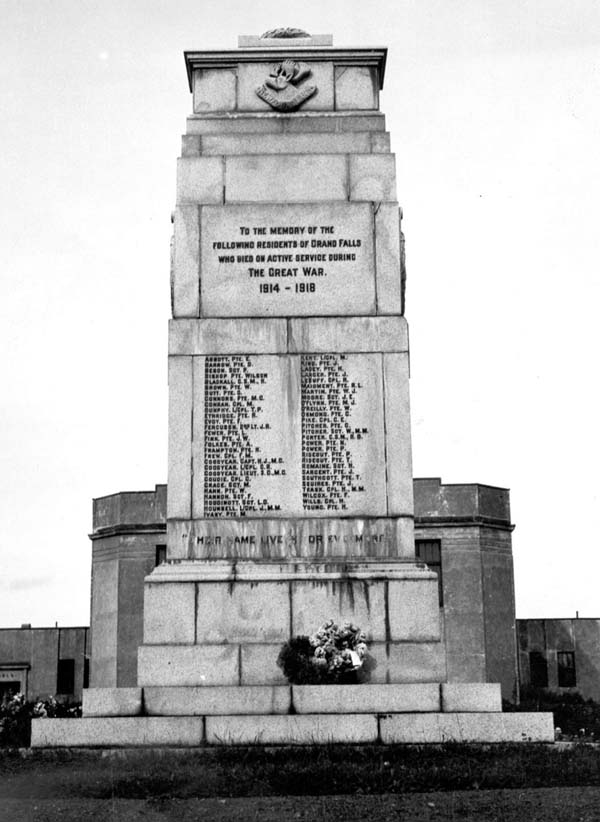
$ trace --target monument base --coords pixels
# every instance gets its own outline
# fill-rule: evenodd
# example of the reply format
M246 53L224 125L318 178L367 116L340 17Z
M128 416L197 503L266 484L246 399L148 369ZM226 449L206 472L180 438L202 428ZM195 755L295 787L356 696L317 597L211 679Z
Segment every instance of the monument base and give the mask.
M411 560L361 558L357 559L318 558L260 562L247 560L186 560L166 562L145 579L144 622L144 642L138 652L138 685L143 687L166 686L267 686L288 684L276 661L282 645L293 636L314 634L325 621L354 623L365 632L373 667L372 683L439 683L447 680L445 649L442 639L436 575L424 565Z
M84 691L84 719L36 719L32 725L32 748L77 747L187 747L235 745L381 744L416 744L454 742L552 742L554 738L553 717L548 713L501 713L500 687L495 684L444 684L425 683L406 685L360 685L188 688L91 689Z

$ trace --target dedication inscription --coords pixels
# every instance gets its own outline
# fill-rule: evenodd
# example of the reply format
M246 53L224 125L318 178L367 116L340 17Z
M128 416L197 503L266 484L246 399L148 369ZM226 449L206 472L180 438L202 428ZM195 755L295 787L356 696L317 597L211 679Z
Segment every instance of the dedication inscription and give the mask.
M373 235L373 210L369 203L352 204L294 205L204 206L201 213L201 252L202 264L201 297L202 313L206 316L277 316L362 315L375 313L375 273Z
M203 514L209 518L369 515L386 515L382 372L381 355L310 354L281 357L273 355L204 357L204 427L203 470Z

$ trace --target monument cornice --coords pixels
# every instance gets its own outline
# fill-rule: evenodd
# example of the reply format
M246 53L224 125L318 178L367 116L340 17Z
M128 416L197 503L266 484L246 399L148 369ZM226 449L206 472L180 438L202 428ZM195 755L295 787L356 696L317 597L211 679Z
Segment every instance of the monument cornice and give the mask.
M240 64L251 63L271 63L283 58L297 59L306 62L332 62L339 66L377 67L379 88L383 88L387 51L386 47L356 48L345 48L302 46L293 46L290 41L290 46L238 49L195 51L185 51L184 56L190 91L192 91L192 75L194 70L202 69L233 68Z

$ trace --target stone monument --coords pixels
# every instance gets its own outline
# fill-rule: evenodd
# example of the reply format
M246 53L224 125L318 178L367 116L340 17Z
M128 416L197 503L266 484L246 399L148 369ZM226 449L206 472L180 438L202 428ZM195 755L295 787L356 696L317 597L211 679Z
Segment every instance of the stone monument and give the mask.
M404 312L403 240L396 191L395 162L379 101L386 61L385 48L335 48L330 36L312 36L297 30L276 30L260 37L240 37L239 49L185 53L193 104L178 164L171 279L173 316L169 336L169 449L167 558L145 581L144 640L138 655L138 688L89 690L84 697L84 720L35 722L34 745L169 745L405 741L552 739L552 724L547 715L502 715L497 684L448 683L435 575L414 557L408 333ZM327 619L361 625L376 663L369 685L289 686L276 663L281 644L294 635L312 633Z

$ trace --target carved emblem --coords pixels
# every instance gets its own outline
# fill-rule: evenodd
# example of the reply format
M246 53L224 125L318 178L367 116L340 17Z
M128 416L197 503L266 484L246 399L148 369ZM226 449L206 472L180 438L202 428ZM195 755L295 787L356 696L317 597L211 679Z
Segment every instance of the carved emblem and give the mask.
M272 69L264 84L256 89L256 94L273 108L279 111L291 111L297 108L317 91L317 86L304 84L300 87L297 86L311 74L311 70L292 60L287 59L280 63L273 65Z
M303 38L310 37L309 33L301 29L286 27L281 28L277 28L266 32L261 35L261 39L282 39Z

